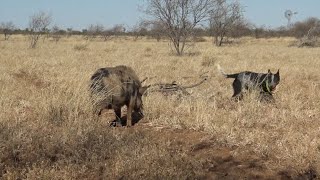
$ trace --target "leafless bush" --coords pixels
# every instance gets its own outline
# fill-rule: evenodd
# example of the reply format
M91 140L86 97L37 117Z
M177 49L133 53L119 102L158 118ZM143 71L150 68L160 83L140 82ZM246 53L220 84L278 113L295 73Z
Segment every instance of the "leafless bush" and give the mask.
M104 30L101 34L104 40L105 41L106 41L112 38L112 32L109 30Z
M299 39L298 47L319 47L320 45L318 37L316 34L320 31L320 27L319 25L315 25L317 26L312 27L305 36Z
M53 26L50 32L50 35L52 38L56 43L61 39L62 35L62 33L60 29L56 24L55 26Z
M312 17L304 21L295 23L291 30L294 36L298 38L299 38L297 45L299 47L316 47L320 45L318 38L319 38L320 34L320 20L316 18L312 18Z
M36 14L32 15L29 20L29 24L30 34L29 32L30 46L31 48L35 48L37 44L39 39L43 33L51 23L52 20L51 15L48 14L44 12L40 12Z
M67 37L71 37L73 33L73 29L71 28L67 28L67 33L66 31Z
M12 23L14 22L8 21L10 22L5 22L1 23L0 28L0 33L1 31L4 35L4 40L8 40L10 36L11 36L13 32L16 28L14 24Z
M89 26L87 30L87 34L86 39L90 39L91 40L102 34L102 33L104 30L104 29L103 25L99 24L93 24L89 25Z
M87 43L85 44L79 44L74 46L74 49L78 51L81 51L89 49L88 48L88 44Z
M303 21L295 23L293 26L290 30L293 36L294 36L297 38L301 38L308 34L311 35L315 36L319 36L320 34L319 27L320 29L320 20L317 18L311 17Z
M241 23L242 17L243 17L242 13L242 9L239 3L238 2L234 2L228 3L227 0L216 0L214 8L215 7L213 11L211 11L210 18L209 22L210 22L210 28L211 33L214 37L214 41L217 46L221 46L225 38L229 32L231 32L232 28Z
M319 46L318 39L317 37L311 36L307 36L307 35L299 39L298 43L298 47L314 47Z
M193 30L197 25L208 17L208 13L212 10L213 5L211 0L158 0L148 0L148 5L145 12L149 15L153 17L155 21L161 22L164 26L165 30L164 32L169 38L177 54L178 55L182 55L185 47L186 42L193 32Z
M121 24L117 24L113 26L110 30L113 34L114 36L118 36L124 34L126 31L125 25Z
M131 32L134 37L134 40L136 40L140 38L140 37L147 36L149 34L148 29L148 23L146 21L142 21L140 22L139 22L135 25L134 26L132 29L132 32Z
M112 27L113 28L106 29L100 33L100 34L104 40L105 41L106 41L112 38L113 37L115 37L125 34L126 29L124 25L122 24L117 24Z

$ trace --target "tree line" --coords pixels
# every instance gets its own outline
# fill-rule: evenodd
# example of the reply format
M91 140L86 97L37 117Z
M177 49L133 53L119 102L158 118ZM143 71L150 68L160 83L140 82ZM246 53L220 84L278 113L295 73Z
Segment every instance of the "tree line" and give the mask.
M247 36L251 36L257 38L282 37L290 36L291 37L311 39L320 35L320 19L313 17L293 24L289 27L267 28L263 26L259 27L247 21L243 15L244 9L238 1L216 0L146 0L146 6L142 11L146 14L145 18L132 27L128 27L122 24L116 25L110 28L107 28L101 24L90 24L87 28L80 30L74 30L70 28L63 29L56 25L50 26L52 22L52 17L50 14L43 12L36 13L29 18L29 26L22 30L17 28L12 21L0 23L0 31L4 36L4 40L9 40L10 35L15 34L21 34L28 35L30 40L30 47L35 48L38 41L41 36L52 37L57 43L62 36L69 37L73 35L81 35L90 40L100 38L106 41L111 38L117 36L132 36L136 39L143 37L150 37L158 40L163 39L169 39L173 48L178 55L182 55L187 42L194 41L201 41L202 37L206 36L212 37L214 45L221 46L226 43L232 43L232 39Z

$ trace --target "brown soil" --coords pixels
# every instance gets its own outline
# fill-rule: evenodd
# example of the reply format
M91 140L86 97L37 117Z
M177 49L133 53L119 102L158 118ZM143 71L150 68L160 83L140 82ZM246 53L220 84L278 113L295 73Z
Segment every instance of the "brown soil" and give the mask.
M317 179L318 177L317 173L313 169L307 170L303 173L298 173L290 169L284 171L282 170L275 170L267 167L265 163L268 159L252 152L248 152L238 156L234 156L233 153L237 148L236 146L230 147L223 143L217 141L215 137L202 131L198 131L187 129L180 129L163 126L155 126L151 124L146 119L136 120L137 116L134 112L133 117L133 122L138 121L133 127L127 128L125 126L121 127L115 127L117 130L122 131L141 132L152 139L157 140L161 144L165 143L170 145L172 152L177 152L186 153L187 157L190 161L196 161L201 165L200 172L197 173L201 179ZM106 123L111 122L113 111L111 110L105 110L103 119L107 120ZM126 116L122 117L122 121L126 121Z
M272 170L266 167L264 163L267 160L253 153L248 154L237 157L233 156L233 152L238 147L228 147L215 140L216 138L209 135L204 132L184 129L176 129L168 127L155 127L151 125L143 119L132 128L132 131L140 131L152 137L162 143L164 142L169 143L172 148L181 152L185 152L190 160L200 162L202 171L198 173L202 175L203 179L316 179L318 177L315 171L309 170L304 173L299 174L291 170L283 171ZM119 128L125 130L129 130L126 128Z

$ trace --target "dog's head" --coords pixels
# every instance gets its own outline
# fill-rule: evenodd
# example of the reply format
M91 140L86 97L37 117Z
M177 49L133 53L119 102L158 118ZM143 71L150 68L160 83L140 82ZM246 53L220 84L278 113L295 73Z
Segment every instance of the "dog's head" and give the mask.
M277 73L273 74L270 70L270 68L268 71L266 83L266 88L268 92L272 92L275 91L276 87L279 83L280 82L280 78L279 69L278 69Z

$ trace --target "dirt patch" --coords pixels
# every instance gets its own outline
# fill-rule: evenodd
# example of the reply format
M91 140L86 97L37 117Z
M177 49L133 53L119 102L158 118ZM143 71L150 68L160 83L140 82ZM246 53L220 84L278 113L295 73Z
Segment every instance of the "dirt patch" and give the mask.
M233 156L233 152L238 147L228 147L216 141L215 138L203 132L184 129L174 129L167 127L152 127L144 119L134 127L134 131L142 131L160 142L165 142L169 144L171 148L177 150L182 153L186 153L189 160L198 162L201 166L201 172L197 172L202 175L203 179L314 179L318 178L316 170L309 169L304 172L299 174L290 170L286 171L282 171L272 170L266 167L265 162L266 161L265 157L260 157L256 154L252 153L243 155L240 157Z
M38 88L44 88L50 86L50 83L45 81L40 77L36 74L32 74L23 70L19 70L19 72L13 73L12 74L12 75L16 80L25 82L27 84L32 85Z
M155 126L149 123L146 119L142 119L129 130L132 132L140 132L161 144L167 144L172 152L185 154L188 161L198 163L200 166L197 173L201 179L278 179L315 179L318 177L317 172L313 169L308 169L303 172L299 173L289 169L287 170L277 170L271 169L266 166L266 162L271 160L266 157L262 157L252 152L244 153L236 157L233 152L237 150L237 146L228 146L225 144L217 141L216 138L202 131L197 131L186 129L176 129L166 126ZM107 109L104 114L103 121L106 120L110 123L114 119L113 112ZM124 127L116 127L116 131L127 131L128 129ZM126 116L123 117L125 120Z

